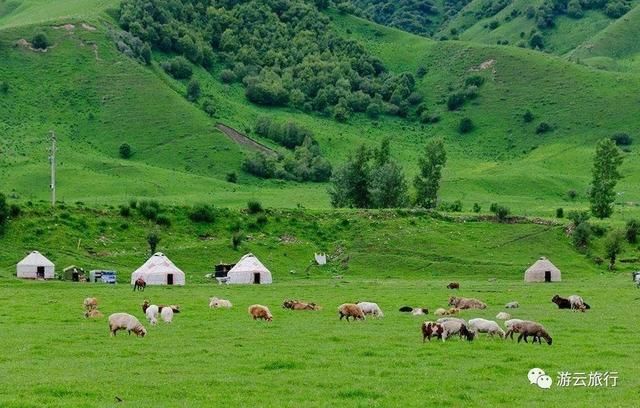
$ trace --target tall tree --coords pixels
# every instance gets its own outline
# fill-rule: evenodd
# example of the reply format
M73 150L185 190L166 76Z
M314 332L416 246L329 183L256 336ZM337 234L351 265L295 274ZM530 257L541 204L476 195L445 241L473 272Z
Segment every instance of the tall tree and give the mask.
M347 163L336 171L332 179L332 185L329 190L332 205L335 207L346 207L369 208L371 204L371 200L369 191L370 175L370 169L369 160L371 156L371 152L367 149L365 145L361 145L352 156L348 159Z
M443 169L447 160L445 147L442 139L432 139L427 143L423 156L419 158L419 166L420 172L414 180L414 186L416 189L416 205L426 208L435 208L437 204L437 198Z
M157 245L160 241L162 239L154 232L150 232L147 237L147 241L149 245L151 254L152 255L155 253Z
M404 207L408 204L407 189L407 183L401 166L391 158L390 143L390 139L386 136L382 141L380 147L374 151L374 167L371 172L370 187L371 203L373 208L397 208Z
M610 217L613 212L613 204L615 200L615 187L621 176L618 169L623 160L621 152L611 139L607 138L601 140L596 147L596 151L592 173L593 178L590 193L591 211L593 215L601 219Z
M623 231L617 230L613 230L607 237L605 243L605 250L607 259L609 259L609 269L611 270L615 268L615 263L618 255L622 252L625 235Z

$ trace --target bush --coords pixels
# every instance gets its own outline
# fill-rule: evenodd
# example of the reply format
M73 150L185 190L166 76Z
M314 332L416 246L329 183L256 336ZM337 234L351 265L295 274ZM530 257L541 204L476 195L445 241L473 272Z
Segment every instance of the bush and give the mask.
M244 239L244 235L239 231L233 233L231 238L232 248L236 251Z
M44 32L39 32L33 37L31 42L34 49L45 49L50 45L49 40L47 36Z
M370 118L375 119L379 117L382 111L382 110L381 106L377 103L371 103L367 106L366 111L366 113Z
M570 200L574 201L577 196L578 195L576 190L572 189L567 191L567 196Z
M611 138L616 144L618 146L628 146L632 144L632 139L629 134L621 132L614 134Z
M276 170L276 163L272 158L267 156L262 152L258 152L253 156L245 159L242 166L245 171L255 176L268 179L274 177Z
M556 218L563 218L564 216L564 212L563 208L557 208L556 211Z
M465 86L474 86L479 87L484 84L485 80L485 78L479 75L472 75L474 76L467 77L465 80Z
M188 100L193 101L197 101L201 94L201 90L199 82L197 79L193 78L189 82L187 86L186 95Z
M171 221L168 216L164 215L165 214L161 214L156 217L156 222L157 224L162 226L169 227L171 226Z
M9 208L9 216L14 219L20 216L21 212L21 209L19 205L15 204L11 204Z
M131 214L131 209L129 206L121 205L119 207L119 214L124 217L129 217Z
M474 128L474 124L470 118L464 118L459 122L458 129L459 133L464 134L471 132Z
M492 203L490 206L490 212L495 213L497 211L498 205L497 203Z
M203 110L207 115L211 117L215 116L216 112L216 108L213 101L209 97L202 102L202 106Z
M534 120L534 116L532 112L529 110L527 110L523 115L523 120L525 123L529 123L533 121Z
M215 219L215 214L213 209L210 205L200 204L202 205L197 205L192 208L189 212L188 216L191 221L201 223L212 223Z
M263 226L267 224L268 220L268 219L265 214L261 214L256 218L256 222L259 226Z
M625 236L627 241L631 244L636 244L638 241L638 235L640 231L640 221L636 220L637 219L632 219L627 222Z
M144 200L139 203L138 204L137 208L139 212L145 219L150 220L156 220L160 211L160 206L158 202L154 200Z
M192 70L191 65L187 59L181 56L179 56L166 61L162 62L161 66L167 73L176 79L186 79L192 77Z
M132 155L132 151L131 146L127 143L122 143L119 148L119 154L121 158L125 159L129 159Z
M479 213L481 211L481 207L478 203L474 203L473 208L473 212L475 213Z
M489 23L488 27L490 30L494 30L499 27L499 21L495 20L494 20Z
M448 97L447 104L447 106L450 111L453 111L458 109L464 104L465 100L464 94L460 93L461 92L457 92L452 94Z
M544 47L544 40L543 36L539 33L535 33L530 37L529 42L529 44L532 49L543 49Z
M236 172L234 171L235 172L230 172L226 174L226 181L232 183L237 183L238 177Z
M499 206L496 210L495 214L499 221L501 222L505 221L508 217L510 213L510 209L507 207L503 206Z
M136 199L130 199L129 202L129 207L133 209L136 209L138 203Z
M545 122L540 122L536 128L536 134L542 134L552 130L552 126L549 124Z
M236 76L234 72L229 69L225 69L221 71L220 76L220 80L224 83L231 83L235 81L236 80Z
M0 81L0 93L7 94L9 90L9 84L5 81Z
M591 238L592 232L589 223L585 221L577 225L572 234L572 240L575 247L579 249L583 249L589 246Z
M575 226L576 226L584 222L586 222L590 219L590 215L589 212L583 211L570 211L567 216L567 218L571 220Z
M254 200L247 202L247 209L249 214L256 214L262 212L263 210L262 204L258 201Z

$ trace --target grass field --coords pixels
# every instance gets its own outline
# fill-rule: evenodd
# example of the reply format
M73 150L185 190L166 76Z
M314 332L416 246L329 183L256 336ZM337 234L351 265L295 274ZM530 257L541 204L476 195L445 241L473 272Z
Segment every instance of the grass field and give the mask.
M559 284L525 284L517 280L463 279L460 294L484 299L490 306L484 311L463 311L462 318L483 317L493 319L507 301L518 300L522 307L512 312L515 317L542 322L554 338L553 345L534 345L481 337L470 343L456 339L422 344L419 326L425 317L413 317L396 312L401 305L425 306L430 309L445 306L450 292L444 279L324 279L280 281L280 270L274 270L274 285L235 287L188 283L184 288L148 288L144 293L132 292L128 285L108 286L54 282L20 282L4 278L0 284L0 296L3 304L1 341L4 351L0 364L4 376L0 386L0 404L5 407L102 407L113 406L117 395L125 406L257 406L272 407L465 406L538 406L582 407L588 404L612 407L634 407L639 395L636 358L636 337L640 335L635 316L640 296L626 274L573 279L567 278ZM619 380L616 388L553 387L544 391L528 383L527 372L539 366L556 381L557 372L617 371ZM122 333L110 339L105 318L92 322L82 318L82 298L96 295L105 314L123 311L136 315L148 327L149 335L141 340ZM353 323L339 322L336 309L340 303L357 300L377 301L386 313L384 319ZM156 303L180 303L182 310L171 325L148 326L139 307L145 297ZM558 310L549 300L555 294L580 293L593 308L584 314ZM316 301L325 308L319 312L294 312L281 309L281 300L291 297ZM253 322L245 309L254 302L269 305L274 315L273 323ZM216 295L233 301L232 310L208 310L208 297Z

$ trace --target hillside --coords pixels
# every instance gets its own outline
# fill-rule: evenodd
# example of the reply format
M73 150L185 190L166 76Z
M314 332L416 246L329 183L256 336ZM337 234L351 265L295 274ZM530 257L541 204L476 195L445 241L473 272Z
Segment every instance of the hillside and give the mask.
M30 8L17 8L0 19L0 70L0 79L8 82L10 90L0 98L0 118L5 134L0 169L3 179L2 190L21 201L48 199L47 131L54 128L59 136L59 198L67 202L120 203L131 197L154 197L173 204L207 200L221 206L238 206L258 197L266 206L327 208L326 184L258 180L240 170L243 155L251 153L214 129L217 122L232 126L268 146L281 151L272 141L257 136L252 129L258 116L266 115L281 120L291 120L312 129L324 154L335 166L340 164L357 143L375 144L385 135L392 136L392 149L411 177L415 174L417 158L425 141L436 135L445 137L449 156L441 195L445 201L462 200L467 210L476 201L486 209L491 202L500 201L519 213L552 215L556 207L583 208L594 141L618 131L638 134L638 106L634 98L640 79L630 74L599 72L539 53L511 47L477 45L461 42L436 42L329 11L335 30L360 41L394 73L426 71L426 75L416 82L429 112L440 117L440 122L423 126L415 118L403 119L386 116L374 121L359 113L345 123L290 108L264 108L247 102L241 84L222 84L218 79L223 66L217 63L210 72L194 66L194 76L201 82L204 96L213 100L217 111L212 119L183 97L187 81L176 81L164 73L159 64L168 57L157 51L149 68L119 53L108 33L116 28L109 13L76 9L80 5L70 1L67 8L46 9L52 19L47 24L23 25ZM632 147L623 168L626 178L621 182L620 213L626 218L639 198L636 153ZM487 80L478 90L478 97L452 113L445 106L446 99L484 62L489 68L475 72ZM44 29L55 45L44 54L13 44ZM477 126L472 133L462 136L455 130L461 117L470 117ZM135 154L128 161L118 158L118 146L125 141L131 145ZM535 128L542 121L552 124L553 132L536 135ZM237 184L226 182L226 173L235 172L240 176ZM528 108L536 119L527 125L521 118ZM576 201L568 201L565 193L572 188L579 192ZM59 28L64 23L73 23L74 29ZM42 4L25 2L37 11ZM83 28L83 22L97 30Z

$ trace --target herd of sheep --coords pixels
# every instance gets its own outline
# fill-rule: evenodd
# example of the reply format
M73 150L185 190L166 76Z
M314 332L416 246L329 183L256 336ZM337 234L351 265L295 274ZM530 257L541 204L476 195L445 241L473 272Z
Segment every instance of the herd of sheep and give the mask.
M451 296L448 303L449 309L439 308L434 312L438 316L445 316L433 321L426 321L421 324L421 330L424 342L434 337L443 341L455 335L471 341L480 333L485 333L492 337L497 336L504 339L513 337L514 333L519 334L518 341L527 341L531 337L533 343L537 342L541 344L543 338L551 346L552 338L544 327L538 322L511 318L510 314L504 311L497 314L496 319L503 320L506 331L495 321L482 318L466 320L453 316L466 309L485 309L487 304L477 299ZM338 308L339 320L365 320L367 316L378 318L385 316L378 304L371 302L342 303ZM136 317L127 313L113 313L108 318L110 335L115 336L118 330L122 330L144 337L148 332ZM155 305L146 300L142 303L142 310L151 325L156 325L160 317L165 323L171 323L175 313L180 313L180 307L176 305ZM558 308L584 312L591 307L579 296L574 294L565 299L556 294L551 300ZM267 306L255 304L248 307L248 314L255 320L273 321L273 315ZM286 309L297 310L322 310L317 304L294 300L285 300L281 306ZM86 298L83 303L86 318L99 318L104 316L98 309L98 302L96 298ZM211 309L229 309L234 307L229 300L213 297L208 300ZM425 315L429 313L428 308L420 307L403 306L398 311L418 315ZM519 308L519 302L510 302L505 305L506 310ZM459 289L459 284L455 282L446 287Z

